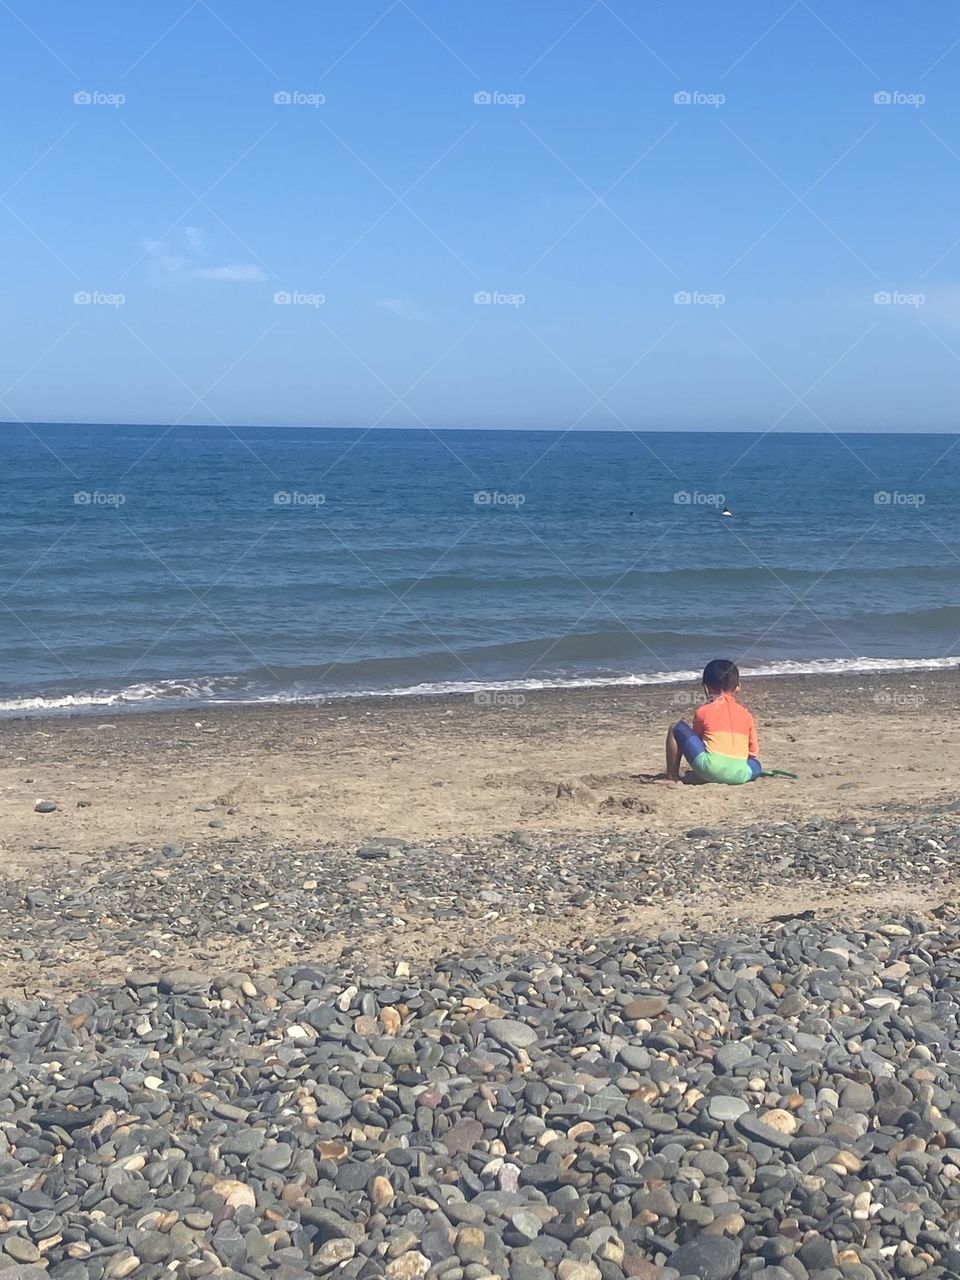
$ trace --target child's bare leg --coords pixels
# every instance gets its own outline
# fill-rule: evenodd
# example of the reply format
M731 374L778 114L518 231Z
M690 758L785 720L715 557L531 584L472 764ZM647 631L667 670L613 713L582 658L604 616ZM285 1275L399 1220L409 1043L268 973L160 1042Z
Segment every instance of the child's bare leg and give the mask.
M679 743L673 735L673 724L667 729L667 766L666 770L667 776L663 782L680 782L680 764L682 757Z

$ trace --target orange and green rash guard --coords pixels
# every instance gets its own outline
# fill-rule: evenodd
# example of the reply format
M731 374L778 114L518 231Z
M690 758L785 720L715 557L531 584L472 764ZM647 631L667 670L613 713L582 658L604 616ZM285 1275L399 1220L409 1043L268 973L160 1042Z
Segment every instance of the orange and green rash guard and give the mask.
M734 695L726 692L717 696L697 710L693 720L693 732L702 738L709 760L698 759L696 767L698 772L716 776L717 781L742 781L748 779L739 777L740 772L750 773L743 768L748 757L757 757L759 753L757 729L753 715L738 703Z

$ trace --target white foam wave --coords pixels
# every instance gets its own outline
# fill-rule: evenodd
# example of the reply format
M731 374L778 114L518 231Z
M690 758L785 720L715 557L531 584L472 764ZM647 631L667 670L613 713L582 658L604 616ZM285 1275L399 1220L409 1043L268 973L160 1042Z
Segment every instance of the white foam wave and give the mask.
M532 691L555 688L618 687L636 687L699 682L703 671L690 669L677 671L603 676L567 676L484 682L448 682L426 683L411 687L366 692L363 696L433 696L491 691ZM841 674L874 674L890 672L949 669L960 665L960 658L923 658L919 659L858 657L849 659L831 658L804 660L785 660L740 669L744 678L771 678L785 676Z
M244 682L232 677L192 680L161 680L151 683L141 683L128 686L118 691L98 690L47 696L31 696L0 701L0 714L109 708L137 707L157 703L179 702L186 705L214 701L233 701L220 695L232 686L237 687Z
M135 710L214 705L315 704L341 699L429 697L495 692L585 688L643 687L700 682L700 670L687 669L664 672L578 676L564 675L490 681L440 681L383 689L341 690L324 693L268 692L254 694L249 691L249 681L241 677L215 677L193 680L165 680L131 685L118 691L99 690L50 696L32 696L0 700L0 716L22 715L105 709ZM856 658L826 658L807 660L783 660L741 669L745 678L768 678L805 675L862 675L949 669L960 665L959 658L878 658L865 656Z

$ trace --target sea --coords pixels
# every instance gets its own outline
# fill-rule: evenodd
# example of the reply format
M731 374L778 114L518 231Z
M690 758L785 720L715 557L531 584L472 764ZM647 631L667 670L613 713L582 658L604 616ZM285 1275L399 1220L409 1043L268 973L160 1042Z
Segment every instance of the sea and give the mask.
M0 430L0 714L136 709L465 692L494 703L510 691L569 686L625 686L691 681L711 657L732 657L746 673L863 672L956 666L960 649L960 439L948 435L537 431L10 424Z

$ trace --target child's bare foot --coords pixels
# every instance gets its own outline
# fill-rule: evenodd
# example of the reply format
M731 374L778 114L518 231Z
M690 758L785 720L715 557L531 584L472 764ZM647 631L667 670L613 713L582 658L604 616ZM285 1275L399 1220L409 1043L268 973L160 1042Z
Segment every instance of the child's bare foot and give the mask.
M662 773L648 779L652 783L663 785L675 786L680 784L680 779L679 775L675 776L667 773Z

